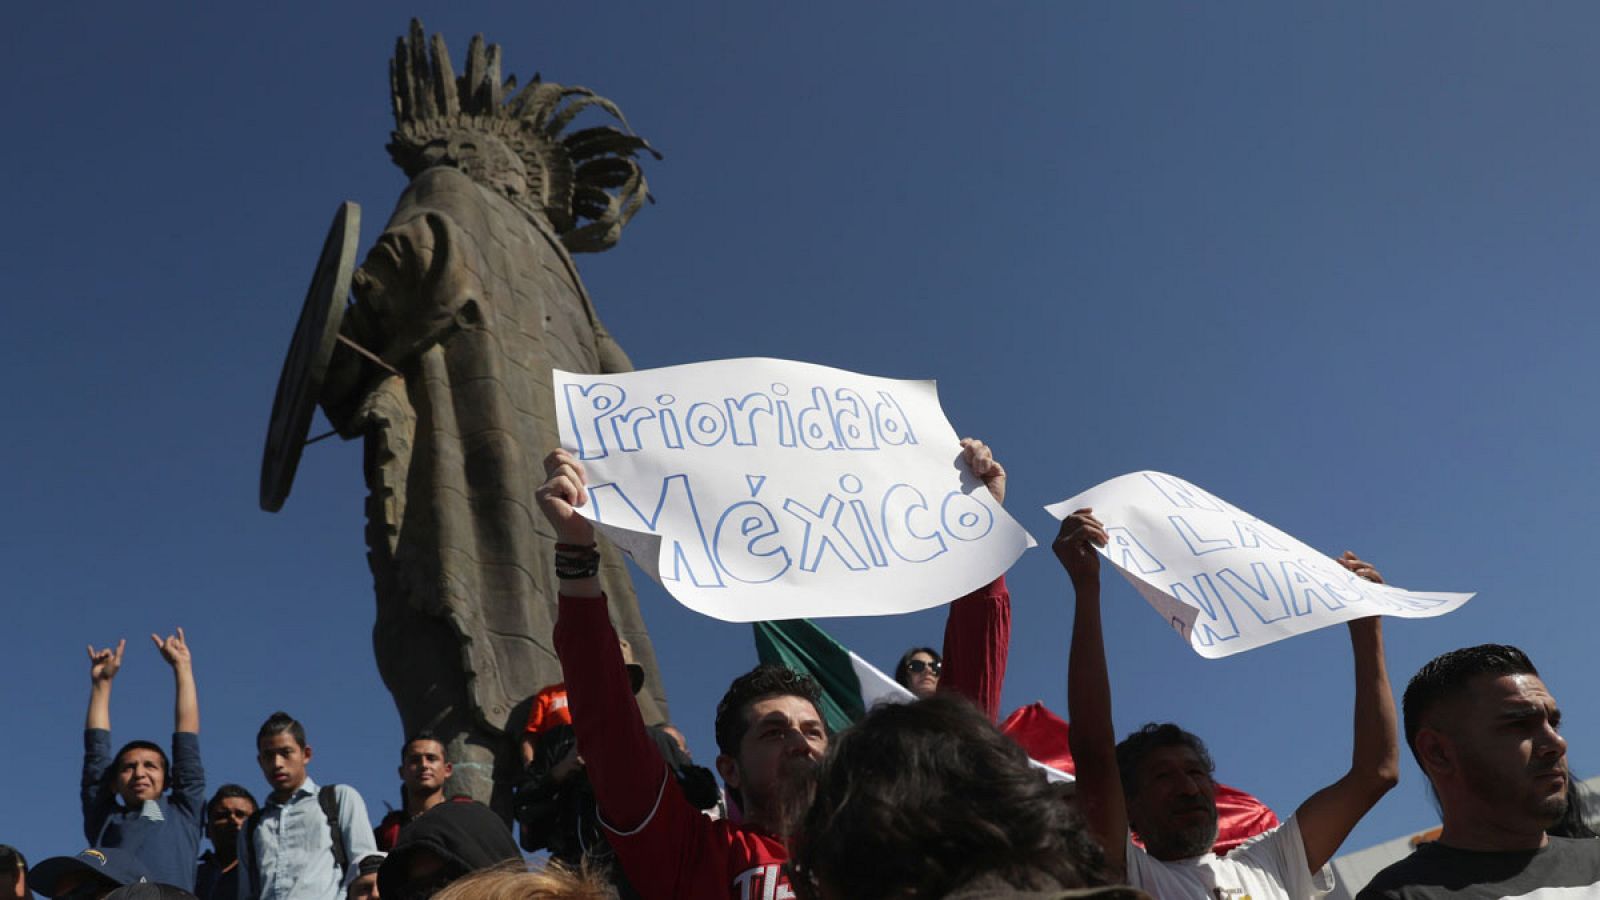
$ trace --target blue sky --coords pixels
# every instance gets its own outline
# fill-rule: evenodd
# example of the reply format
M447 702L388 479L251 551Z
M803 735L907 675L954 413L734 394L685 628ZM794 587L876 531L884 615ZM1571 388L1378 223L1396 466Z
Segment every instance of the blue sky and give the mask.
M591 87L616 101L666 158L647 170L658 204L640 213L615 251L578 260L604 320L640 367L753 354L795 358L890 377L935 378L955 429L988 440L1013 475L1008 506L1045 545L1054 529L1040 507L1123 472L1152 467L1184 476L1331 554L1354 548L1402 587L1480 592L1447 618L1386 623L1395 689L1428 657L1464 644L1503 640L1529 650L1565 709L1574 770L1600 774L1600 706L1586 690L1595 621L1585 563L1596 524L1596 364L1600 131L1594 7L1577 4L1019 4L887 3L592 5L456 3L414 9L460 56L475 31L504 46L506 71ZM116 739L170 731L171 677L144 635L185 625L196 657L209 781L265 786L253 763L253 730L272 709L289 708L311 728L314 778L358 786L376 817L397 798L398 719L371 662L372 591L363 552L360 449L334 441L308 448L292 497L276 516L256 508L258 459L279 365L326 225L340 200L362 204L368 246L405 183L382 149L390 128L385 64L410 12L379 3L150 6L111 4L18 8L0 75L8 123L0 155L8 180L0 252L6 283L0 544L7 623L0 675L13 735L0 752L0 838L38 859L80 847L76 788L87 674L83 645L131 640L112 703ZM1221 777L1287 812L1348 765L1352 670L1343 630L1326 630L1218 662L1195 657L1126 584L1105 592L1118 728L1176 719L1209 738ZM640 584L675 714L703 761L712 753L711 710L728 681L756 660L748 627L706 621ZM1012 569L1016 625L1006 707L1039 699L1062 710L1070 607L1065 577L1043 548ZM905 617L832 621L836 637L881 665L942 634L942 609ZM1434 822L1420 773L1407 756L1402 781L1345 844L1352 850Z

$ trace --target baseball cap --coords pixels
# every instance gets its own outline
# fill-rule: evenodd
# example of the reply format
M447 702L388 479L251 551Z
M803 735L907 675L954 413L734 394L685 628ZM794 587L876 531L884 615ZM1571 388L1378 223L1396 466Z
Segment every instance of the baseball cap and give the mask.
M119 848L89 848L71 856L53 857L40 862L30 871L30 887L42 896L54 898L57 894L57 885L62 878L75 872L86 872L115 886L120 886L151 881L150 873L133 853Z

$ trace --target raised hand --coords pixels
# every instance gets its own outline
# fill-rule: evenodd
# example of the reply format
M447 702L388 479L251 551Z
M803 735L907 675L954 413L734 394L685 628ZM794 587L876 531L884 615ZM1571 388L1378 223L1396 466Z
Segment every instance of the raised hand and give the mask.
M586 503L586 474L581 463L565 449L557 449L545 458L544 463L547 480L536 492L536 499L541 510L554 527L559 541L564 543L585 545L594 543L594 533L592 524L576 511Z
M180 666L187 667L191 665L192 660L183 629L178 627L175 635L170 635L163 639L155 633L151 634L151 638L156 647L168 664L176 668Z
M1348 570L1362 578L1374 583L1381 584L1385 583L1382 577L1374 567L1361 559L1352 552L1347 550L1337 561Z
M91 666L91 683L109 683L121 668L126 641L122 638L114 649L109 647L98 651L91 645L86 646Z
M1100 562L1093 546L1104 546L1108 540L1108 535L1103 524L1092 513L1092 508L1084 508L1075 511L1063 520L1052 549L1074 583L1098 579Z
M963 459L971 472L982 481L997 502L1003 503L1006 489L1006 471L994 458L991 449L981 441L973 438L963 438L960 442L963 452Z

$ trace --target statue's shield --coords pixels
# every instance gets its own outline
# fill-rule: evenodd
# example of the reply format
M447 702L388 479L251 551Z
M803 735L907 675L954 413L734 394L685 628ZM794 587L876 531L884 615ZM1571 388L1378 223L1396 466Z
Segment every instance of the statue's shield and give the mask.
M274 401L262 463L259 503L265 511L279 511L289 493L334 350L350 292L360 229L360 207L349 201L342 203L333 220L316 267L283 366Z

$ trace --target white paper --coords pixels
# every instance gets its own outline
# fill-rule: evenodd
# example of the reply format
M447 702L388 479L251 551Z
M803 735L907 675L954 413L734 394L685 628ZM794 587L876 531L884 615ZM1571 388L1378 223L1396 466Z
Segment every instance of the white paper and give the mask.
M681 603L704 614L730 621L902 613L943 604L981 587L1005 571L1033 541L962 464L959 440L940 408L934 383L877 378L810 364L769 359L733 359L611 375L553 373L561 443L586 466L590 502L580 509Z
M1377 614L1411 618L1438 616L1460 607L1474 594L1415 592L1367 582L1302 542L1178 477L1148 470L1116 477L1076 496L1045 508L1060 521L1079 508L1092 507L1111 538L1101 553L1202 657L1219 658L1319 628Z

